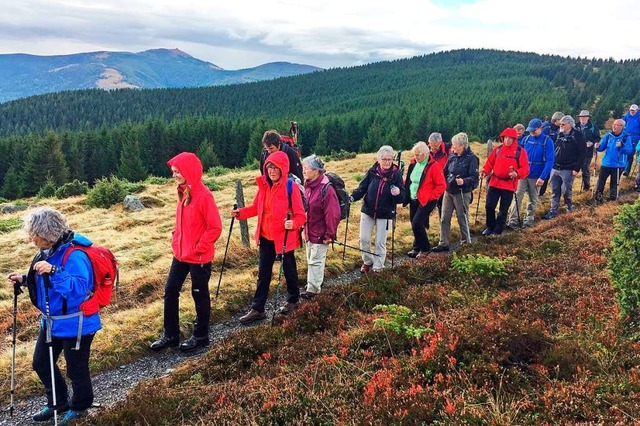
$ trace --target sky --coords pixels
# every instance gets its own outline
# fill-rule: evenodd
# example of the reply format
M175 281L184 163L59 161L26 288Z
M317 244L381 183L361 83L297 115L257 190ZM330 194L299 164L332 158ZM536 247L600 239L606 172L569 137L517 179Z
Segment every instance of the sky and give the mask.
M253 67L268 62L284 61L328 68L345 67L463 48L488 48L573 56L624 59L640 57L640 2L636 0L585 1L451 0L306 0L15 0L4 2L0 16L0 54L21 53L40 55L58 55L98 51L119 51L136 52L158 48L177 48L197 58L230 70Z

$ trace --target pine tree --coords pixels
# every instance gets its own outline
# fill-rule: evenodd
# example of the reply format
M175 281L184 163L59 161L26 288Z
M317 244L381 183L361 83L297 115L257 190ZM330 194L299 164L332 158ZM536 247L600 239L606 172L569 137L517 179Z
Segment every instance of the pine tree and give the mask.
M122 142L122 149L120 157L120 164L118 174L120 177L126 179L131 182L136 182L144 180L148 175L145 167L141 159L140 147L137 140L125 136L125 138Z
M60 186L68 181L68 168L60 145L60 141L56 133L51 132L47 132L43 137L34 136L29 147L22 176L24 186L22 191L24 195L30 196L36 194L42 186L46 183L49 177L56 186Z
M329 154L328 149L327 137L327 133L326 129L323 128L320 132L316 141L315 150L315 154L319 156L324 156Z
M203 170L206 171L212 167L219 165L219 160L217 156L212 143L211 143L205 138L197 150L196 154L201 161L203 166Z
M1 192L2 197L9 199L16 199L22 197L21 190L21 183L19 174L16 171L13 166L9 166L5 174L2 187Z

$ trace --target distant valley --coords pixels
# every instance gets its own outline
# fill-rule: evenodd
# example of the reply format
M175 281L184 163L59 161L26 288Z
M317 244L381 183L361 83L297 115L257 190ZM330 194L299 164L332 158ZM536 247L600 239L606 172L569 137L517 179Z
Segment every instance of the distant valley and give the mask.
M215 86L262 81L317 71L322 69L313 66L283 62L268 63L252 68L237 70L225 70L214 64L193 57L177 49L154 49L137 53L125 52L95 52L53 56L40 56L24 54L0 54L0 103L30 96L63 91L96 88L107 90L129 88L173 88Z

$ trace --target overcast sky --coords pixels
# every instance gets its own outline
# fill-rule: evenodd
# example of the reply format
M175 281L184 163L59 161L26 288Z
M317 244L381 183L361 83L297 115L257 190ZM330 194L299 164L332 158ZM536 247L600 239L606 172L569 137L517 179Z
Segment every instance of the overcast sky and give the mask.
M240 69L275 61L286 61L313 65L325 68L351 66L461 48L490 48L565 55L623 59L640 57L640 0L585 1L449 0L276 0L14 0L3 2L0 18L0 53L25 53L41 55L53 55L105 50L137 52L154 48L177 48L197 58L208 61L226 69Z

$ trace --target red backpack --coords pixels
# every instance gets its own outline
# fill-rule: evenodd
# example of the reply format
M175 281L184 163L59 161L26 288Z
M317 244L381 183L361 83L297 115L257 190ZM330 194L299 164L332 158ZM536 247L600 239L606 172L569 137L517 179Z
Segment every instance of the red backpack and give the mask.
M93 292L88 299L83 302L80 306L81 310L86 317L95 314L102 308L110 304L114 286L118 288L119 271L116 257L108 248L96 245L84 246L71 244L63 256L62 264L65 264L72 251L79 250L87 255L92 266L94 278L94 287Z
M295 141L293 137L286 135L281 135L280 137L281 143L283 143L289 145L297 154L300 159L301 156L301 152Z

